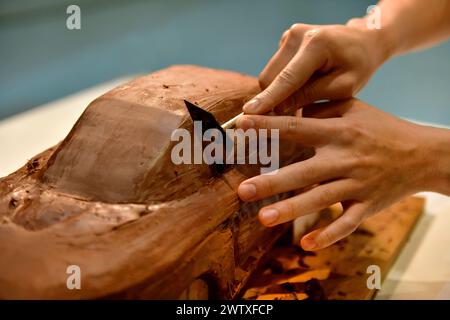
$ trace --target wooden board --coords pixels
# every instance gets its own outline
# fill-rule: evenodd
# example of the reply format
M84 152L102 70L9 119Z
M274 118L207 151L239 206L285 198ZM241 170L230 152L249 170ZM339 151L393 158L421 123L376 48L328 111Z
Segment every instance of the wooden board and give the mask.
M315 300L330 299L372 299L377 289L368 289L367 280L372 273L368 273L367 268L372 265L379 266L381 273L381 278L384 279L422 213L424 200L417 197L409 197L365 221L352 235L325 249L315 252L304 252L300 247L289 244L280 244L270 253L268 259L252 277L243 296L244 299L284 299L288 300L299 299L311 299ZM340 209L333 207L323 213L318 226L325 225L340 214Z

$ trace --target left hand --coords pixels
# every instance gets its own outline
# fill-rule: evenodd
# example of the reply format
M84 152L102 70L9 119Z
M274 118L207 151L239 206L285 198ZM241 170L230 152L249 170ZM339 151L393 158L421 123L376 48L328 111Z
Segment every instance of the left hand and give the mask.
M277 113L283 113L293 106L299 108L317 101L324 100L334 101L352 97L365 85L371 76L380 65L390 57L389 52L390 44L383 30L368 29L365 22L358 22L354 19L346 25L317 25L295 24L283 34L279 45L279 49L266 66L259 76L260 87L264 90L244 105L243 109L246 114L265 114L273 110Z
M245 181L238 188L239 197L245 201L254 201L284 192L310 187L306 191L295 196L262 208L259 213L260 221L267 226L274 226L320 210L341 201L344 209L344 214L326 227L312 232L303 237L301 244L305 250L317 250L328 246L352 233L364 219L406 196L420 191L433 189L434 173L430 171L436 164L436 151L440 148L434 145L433 128L421 126L400 119L367 105L355 98L342 102L334 102L311 105L303 109L303 117L281 116L244 115L237 121L237 126L243 129L254 128L279 129L280 139L290 139L301 145L307 145L316 147L316 154L310 159L283 167L276 174L256 176Z

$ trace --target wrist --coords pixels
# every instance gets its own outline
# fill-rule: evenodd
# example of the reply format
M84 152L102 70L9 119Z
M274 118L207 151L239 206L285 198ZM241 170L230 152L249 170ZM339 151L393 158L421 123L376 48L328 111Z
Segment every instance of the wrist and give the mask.
M368 48L369 52L374 59L375 67L377 68L385 62L395 55L395 44L396 42L391 32L390 32L385 28L381 24L380 28L372 28L369 21L367 16L363 18L357 18L349 20L346 25L347 26L358 30L364 34L364 38Z
M450 195L450 130L431 127L421 126L424 130L421 139L423 163L423 169L425 173L422 180L421 191L431 191L440 193Z

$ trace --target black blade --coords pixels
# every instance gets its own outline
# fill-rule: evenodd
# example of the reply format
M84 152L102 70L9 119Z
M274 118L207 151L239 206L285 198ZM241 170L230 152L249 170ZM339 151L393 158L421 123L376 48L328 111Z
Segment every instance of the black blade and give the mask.
M225 131L224 130L215 118L211 113L195 105L188 101L184 100L186 106L191 117L193 121L201 121L202 123L202 132L203 134L206 130L214 128L220 130L223 135L225 135Z
M225 140L229 139L224 130L214 116L209 112L205 110L186 100L184 100L186 106L191 117L193 121L202 121L202 136L206 130L211 129L216 129L220 131L222 135L223 148L224 156L223 163L213 163L212 168L215 174L219 174L224 172L226 167L225 163L226 153L226 147ZM199 137L200 139L203 137Z

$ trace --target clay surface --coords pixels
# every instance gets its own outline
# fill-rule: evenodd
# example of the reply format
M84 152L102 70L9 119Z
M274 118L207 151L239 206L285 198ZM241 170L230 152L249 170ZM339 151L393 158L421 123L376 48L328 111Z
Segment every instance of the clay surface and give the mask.
M258 223L256 216L258 208L285 195L252 204L240 203L235 190L239 183L249 176L248 170L235 166L220 176L214 176L207 165L174 165L170 157L172 131L177 128L193 129L182 99L191 101L212 112L220 123L241 112L242 104L259 91L257 79L236 73L193 66L175 66L136 79L101 96L89 105L66 138L58 145L34 157L23 168L0 180L0 298L44 298L48 299L107 298L177 298L200 278L206 285L209 297L234 298L264 253L287 227L267 229ZM81 271L81 289L68 290L66 269L71 265L78 265ZM285 162L310 156L312 152L298 149Z

